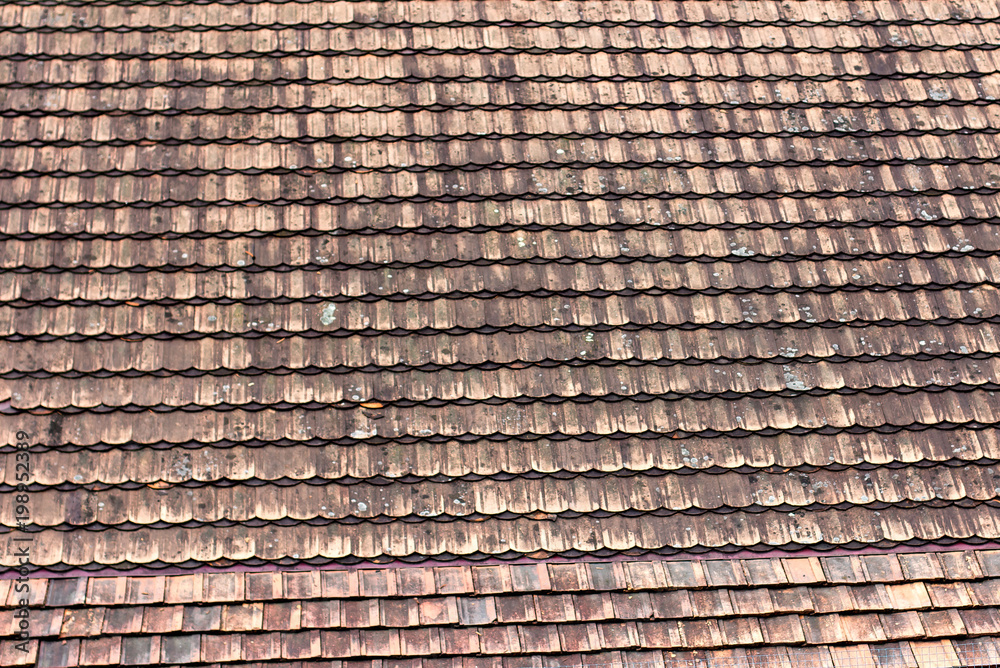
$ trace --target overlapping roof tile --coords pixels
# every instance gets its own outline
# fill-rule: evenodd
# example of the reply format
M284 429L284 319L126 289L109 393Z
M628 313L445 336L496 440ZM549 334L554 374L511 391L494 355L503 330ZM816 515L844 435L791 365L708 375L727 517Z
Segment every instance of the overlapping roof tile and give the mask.
M666 665L979 666L997 662L996 546L1000 540L1000 139L1000 5L991 0L851 2L341 1L14 0L0 8L0 422L31 440L30 525L12 504L0 506L3 539L33 532L32 654L15 654L12 625L0 662L46 665L305 663L375 656L368 665L527 665ZM0 493L18 489L17 447L0 447ZM9 594L0 622L6 630L17 602Z

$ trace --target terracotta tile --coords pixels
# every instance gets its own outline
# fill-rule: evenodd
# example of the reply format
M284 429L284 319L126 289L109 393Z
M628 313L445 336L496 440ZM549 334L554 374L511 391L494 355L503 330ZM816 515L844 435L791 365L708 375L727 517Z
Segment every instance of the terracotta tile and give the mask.
M242 634L235 634L217 635L207 634L202 636L201 645L201 661L208 663L238 662L242 656Z
M156 604L164 602L165 587L166 581L165 577L157 576L152 577L131 577L127 578L126 594L126 601L131 604L140 605Z
M398 630L361 630L361 637L364 656L398 656L401 650Z
M79 665L80 639L69 639L71 640L43 641L39 642L37 668L71 668Z
M321 650L323 658L345 658L362 656L362 648L360 631L355 630L351 631L321 631Z
M299 633L285 633L281 634L281 658L295 660L316 658L322 655L320 641L320 631L303 631Z
M980 567L984 575L992 577L1000 577L1000 550L982 550L975 553L979 561Z
M535 621L535 612L534 597L526 595L515 596L495 597L494 602L498 618L501 623L518 623L531 622Z
M272 632L259 634L244 634L241 643L241 658L245 661L266 661L281 658L282 654L282 636L287 634Z
M425 625L456 624L459 620L457 603L455 597L441 597L439 598L429 598L420 600L420 624Z
M221 606L221 627L223 631L231 632L242 631L257 631L263 628L263 603L244 603L242 604L231 604Z
M182 664L187 663L195 663L200 662L201 635L181 635L177 636L163 636L160 641L161 651L161 656L160 660L164 663Z
M203 578L202 574L194 574L190 575L172 576L165 577L165 585L164 602L170 604L179 604L197 602L202 601L203 582Z
M494 597L487 596L474 598L464 597L457 598L457 610L459 622L464 625L484 625L496 622L498 620ZM419 613L417 619L419 624Z
M713 590L693 591L690 594L695 617L717 617L726 616L734 614L734 609L730 597L730 592L726 590L711 589ZM766 595L766 590L760 590L765 592Z
M481 631L474 629L461 627L455 628L445 627L438 629L443 654L460 655L477 654L480 650L480 639Z
M271 631L282 630L296 630L300 628L301 620L301 604L298 600L293 602L273 603L265 603L263 607L263 629Z
M378 601L380 612L381 625L384 626L400 628L420 625L419 605L417 601L408 598L394 600L390 599ZM461 620L461 613L463 599L459 599L459 617Z
M242 573L206 573L203 577L203 592L201 600L205 602L239 602L245 599L244 587L244 578Z
M801 623L798 615L784 615L760 619L761 627L765 642L769 644L797 644L805 641Z
M698 562L667 561L662 563L670 587L700 588L707 585L707 583L702 565Z
M928 594L926 587L923 583L916 582L894 585L886 585L885 590L892 603L893 608L902 610L926 608L931 607L931 600Z
M435 628L412 628L399 631L400 645L400 653L404 655L417 656L433 656L441 653L442 647L439 630Z
M321 583L321 596L324 598L342 598L355 597L359 596L360 585L357 571L323 571L320 573Z
M851 641L841 621L841 615L833 614L831 615L801 616L800 621L805 642L811 645L827 645Z
M572 596L567 594L550 594L548 595L537 595L533 597L535 609L535 617L540 622L567 622L576 621L576 610ZM459 606L461 611L462 603L460 599Z
M474 589L470 567L458 566L455 567L438 567L434 569L437 591L440 594L457 594L472 593Z
M591 589L596 590L619 590L626 588L626 581L622 564L615 562L604 563L596 562L590 562L585 564Z
M102 607L94 608L70 609L65 612L60 635L64 637L89 636L96 636L101 635L106 609Z
M520 641L516 626L493 626L482 628L480 632L470 631L477 634L481 652L494 655L505 654L515 654L521 652Z
M753 645L763 643L764 639L759 620L751 618L718 619L719 628L723 639L723 643L727 645ZM808 618L803 618L804 623Z
M141 631L143 618L143 608L138 606L129 606L131 607L111 608L107 609L104 615L102 633L107 634L122 635L138 633Z
M597 628L601 641L601 646L606 649L617 649L634 648L639 646L639 639L637 625L633 622L603 622L597 624Z
M977 582L970 582L965 585L977 605L984 606L1000 606L1000 578L995 579L989 579Z
M938 608L963 607L972 606L973 600L967 584L962 582L951 582L953 583L929 584L926 585L927 591L933 605Z
M864 643L860 645L838 646L833 646L829 647L829 651L834 664L836 668L878 668L879 665L876 661L870 647Z
M787 580L791 583L808 584L824 582L826 578L819 559L815 557L810 557L806 558L787 558L781 560Z
M954 610L945 610L941 611L932 611L920 613L920 623L924 630L927 636L933 638L962 636L965 632L965 626L958 611Z
M612 600L609 593L603 594L585 594L573 596L577 619L584 621L600 621L614 618L615 614Z
M334 600L310 600L301 602L301 615L300 624L301 628L334 628L342 625L340 613L341 602Z
M905 578L908 580L934 580L944 578L944 573L936 554L932 552L929 553L901 554L897 555Z
M880 619L875 613L868 614L840 615L839 620L849 643L884 642L887 638Z
M395 596L397 592L397 584L394 570L386 569L373 569L359 571L360 587L360 594L364 597L378 597Z
M995 664L1000 658L1000 641L988 638L973 638L971 639L955 639L950 642L960 661L959 665L966 666L978 666Z
M986 608L984 609L960 610L959 614L967 630L970 635L993 635L1000 634L1000 613L995 609Z
M432 568L424 568L402 568L397 571L398 587L398 593L402 596L426 596L435 594L435 589L434 574Z
M160 636L138 636L136 637L126 637L122 639L121 665L146 665L159 663L160 657Z
M38 660L38 654L39 640L33 639L26 641L15 640L0 641L0 661L3 665L8 666L35 665Z
M903 572L896 555L889 554L887 555L867 555L861 556L862 569L865 574L866 579L871 582L899 582L904 579Z
M544 564L529 564L525 565L511 564L509 569L513 591L522 592L551 590L551 584L549 580L547 568Z
M654 618L661 619L670 619L691 617L694 613L689 591L678 590L665 592L655 592L650 594L650 601Z
M742 562L748 583L752 586L756 586L789 583L780 559L747 559Z
M322 590L321 577L321 573L317 571L309 571L305 572L286 572L282 573L282 592L284 597L288 599L307 599L320 596Z
M246 573L244 579L244 584L246 600L251 601L267 601L281 598L283 594L283 574L275 572L262 572L260 573Z
M924 642L910 641L909 646L919 668L949 668L960 665L959 657L949 641L938 641Z
M660 562L626 562L623 564L627 583L627 588L631 590L648 589L661 589L666 587L666 580Z
M588 652L602 648L601 639L596 624L564 624L558 626L561 647L564 652ZM650 631L650 638L659 637L654 634L659 631L655 629ZM652 639L647 646L654 647Z
M816 611L811 594L810 588L806 587L796 587L787 589L772 589L768 592L770 596L772 606L775 612L782 613L796 612L803 613Z
M340 613L343 626L347 628L365 628L379 626L380 618L379 601L374 599L363 599L361 600L348 600L340 601Z
M85 603L88 582L86 578L59 578L50 580L45 604L51 607L63 607L81 605Z
M87 603L90 605L120 605L125 603L126 599L126 592L127 578L117 577L110 578L90 578L88 582Z
M518 627L520 645L523 652L531 654L559 652L561 647L557 627L551 625L523 625Z
M548 567L550 579L554 591L576 591L588 589L589 585L587 573L584 564L565 564L549 563Z
M81 665L118 665L121 659L121 637L103 637L101 638L90 638L82 640L80 651L80 659Z
M755 588L743 590L734 590L729 593L734 609L741 615L753 616L764 615L774 612L774 606L770 595L767 589L761 588Z
M865 575L860 560L856 557L822 557L821 562L828 581L832 583L859 583L865 581Z
M746 577L740 560L708 560L703 563L706 575L707 584L719 587L735 587L748 585Z
M689 648L693 648L716 647L722 644L722 637L716 620L694 620L679 622L684 647Z
M939 553L939 558L947 578L957 580L977 579L983 577L983 573L975 553L971 552L951 552Z

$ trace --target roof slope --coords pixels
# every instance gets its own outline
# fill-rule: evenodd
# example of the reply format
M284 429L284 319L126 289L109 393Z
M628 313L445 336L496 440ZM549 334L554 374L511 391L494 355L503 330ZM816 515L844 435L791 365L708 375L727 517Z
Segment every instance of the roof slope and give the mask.
M1000 140L1000 7L994 2L432 2L24 1L0 8L0 338L0 423L30 433L32 562L44 576L387 565L543 560L738 557L865 553L997 547L1000 536ZM995 618L976 627L954 610L997 602L945 603L954 639L1000 633ZM4 492L18 484L14 445L0 449ZM20 521L15 505L1 504L5 544ZM15 551L3 550L0 565L17 565ZM891 597L864 610L894 608Z

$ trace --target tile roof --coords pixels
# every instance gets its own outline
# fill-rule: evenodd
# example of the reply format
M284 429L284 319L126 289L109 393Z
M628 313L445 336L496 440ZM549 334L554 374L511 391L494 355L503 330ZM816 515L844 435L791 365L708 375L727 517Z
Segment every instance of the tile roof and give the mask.
M380 665L391 657L411 659L410 666L462 665L462 656L475 654L475 665L528 666L532 657L545 656L559 666L615 663L615 653L624 652L625 665L681 666L697 658L721 667L733 663L733 651L745 661L776 654L794 665L862 665L895 653L910 655L910 665L982 666L999 655L1000 617L1000 551L981 551L797 558L504 564L344 570L198 573L168 576L75 577L40 581L34 591L36 633L27 656L17 659L10 640L0 641L0 655L16 658L4 665L64 666L311 661L374 657L356 666ZM17 628L12 607L0 613L0 629Z
M846 2L504 1L11 0L0 11L0 423L29 437L33 653L14 653L16 596L0 607L0 662L47 666L314 662L376 656L367 666L480 665L562 665L808 663L831 668L976 666L1000 662L999 600L1000 484L1000 3L990 0ZM13 541L25 513L0 503L1 566L18 566ZM12 495L24 452L0 446L0 493Z

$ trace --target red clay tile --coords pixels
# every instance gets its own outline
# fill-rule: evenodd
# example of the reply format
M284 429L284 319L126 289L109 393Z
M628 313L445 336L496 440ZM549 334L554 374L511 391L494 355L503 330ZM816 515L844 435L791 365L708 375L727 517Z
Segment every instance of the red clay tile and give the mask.
M865 575L862 569L860 560L856 557L822 557L821 562L828 581L835 584L840 583L859 583L865 581Z
M109 578L90 578L88 584L87 603L90 605L120 605L125 603L126 599L126 594L127 578L117 577L111 577Z
M481 650L487 654L512 654L521 652L520 641L516 626L494 626L481 628L478 633Z
M518 627L519 638L522 651L529 654L552 653L560 651L560 640L556 625L537 624L539 625L522 625Z
M298 600L293 602L271 603L265 603L263 607L263 629L268 631L287 630L296 630L300 628L301 620L301 604Z
M159 576L151 577L131 577L127 578L126 594L126 601L131 604L140 605L158 604L164 602L165 588L166 581L165 577Z
M728 645L749 645L764 643L763 634L758 620L753 618L732 618L718 620L719 629L724 643Z
M244 583L243 573L206 573L203 577L203 592L201 600L205 602L239 602L245 600Z
M947 637L957 637L965 634L966 629L958 610L943 610L941 611L929 611L920 613L920 623L928 637L934 638Z
M402 568L397 570L398 588L398 593L402 596L427 596L435 594L435 586L433 570L430 568Z
M59 578L50 581L46 598L46 605L53 607L64 607L85 604L88 583L87 578ZM0 601L7 597L0 596Z
M706 586L707 582L702 565L698 562L684 561L666 561L663 565L669 586L674 587L699 588Z
M589 580L586 569L584 564L580 563L565 564L557 563L550 563L548 566L550 581L554 591L563 591L567 592L585 590L589 588Z
M248 603L223 605L221 611L221 627L223 631L231 632L244 631L257 631L263 629L263 603Z
M281 658L282 652L282 634L275 632L257 634L244 634L242 640L242 651L241 658L245 661L266 661Z
M944 578L944 572L935 552L924 553L902 554L897 555L905 580L935 580Z
M282 592L284 597L290 599L307 599L320 596L322 590L321 573L317 571L305 571L303 572L284 572L282 575Z
M804 613L815 612L815 607L810 592L810 588L802 586L798 587L783 589L772 589L768 591L771 599L771 604L774 611L778 613L788 613L793 612Z
M939 553L939 558L945 572L946 578L957 580L977 579L983 577L983 573L978 560L974 552L969 551L965 552L951 552Z
M570 594L549 594L534 596L535 618L540 622L567 622L576 620L576 611L573 598Z
M458 611L456 599L451 596L447 597L420 599L420 624L427 625L454 624L458 622Z
M837 614L809 616L808 615L800 617L801 628L806 642L811 645L821 645L843 643L853 639L848 637L841 620L841 615Z
M360 585L360 595L364 597L387 597L397 595L397 583L394 569L372 569L359 571Z
M868 581L885 583L892 582L899 582L903 580L903 572L896 555L888 554L882 555L865 555L861 556L862 569Z
M305 631L303 632L281 634L281 658L293 660L298 660L316 658L321 656L321 640L319 631Z
M106 609L102 607L91 608L71 609L66 611L64 617L60 635L64 637L91 636L101 635Z
M495 597L494 602L500 623L518 623L531 622L535 621L535 614L534 597L525 595L515 596Z
M201 661L208 663L223 663L239 661L242 657L242 634L231 634L219 635L207 634L202 636L201 647Z
M621 649L638 647L639 643L638 629L635 622L603 622L597 624L597 628L601 641L601 646L606 649Z
M104 619L102 631L103 634L121 635L138 633L141 631L143 619L143 608L139 606L128 606L130 607L111 608L107 609L104 615Z
M973 600L967 583L961 582L950 582L948 583L941 583L927 584L926 586L928 593L933 605L938 608L957 607L965 607L973 605Z
M716 620L687 620L679 622L682 641L684 647L693 648L716 647L722 643L722 637Z
M71 639L69 640L47 641L39 642L37 668L74 668L79 665L80 639Z
M437 591L440 594L458 594L471 593L475 590L472 579L471 568L464 566L454 566L452 567L438 567L434 569Z
M457 611L459 622L464 625L484 625L496 622L498 618L494 598L490 596L473 598L469 597L461 597L457 598Z
M573 596L577 619L584 621L597 621L613 619L615 615L613 603L609 593L601 594L582 594Z
M806 558L785 558L781 560L785 575L789 583L808 584L818 583L825 581L826 577L823 572L820 560L816 557L810 557Z
M960 610L959 613L969 635L995 635L1000 634L1000 610L989 608L982 609Z
M975 554L980 563L980 567L984 575L992 577L1000 577L1000 550L978 550Z
M408 656L432 656L442 653L442 644L438 628L412 628L404 629L399 632L400 654Z
M283 595L283 574L274 572L264 572L262 573L246 573L244 586L246 595L246 600L251 601L267 601L281 598Z
M165 636L161 638L161 659L163 663L173 664L196 663L200 661L201 635L180 635L178 636Z
M732 615L734 611L728 590L710 589L690 592L692 606L695 617L718 617Z
M663 619L685 618L693 616L694 612L689 592L684 590L650 593L650 601L654 618Z
M903 610L925 608L931 607L932 603L924 583L914 582L892 585L886 585L885 590L892 603L893 609Z
M589 652L601 648L601 639L596 624L564 624L558 626L561 647L564 652ZM647 645L651 647L656 645Z
M301 628L312 628L323 629L341 626L340 606L342 602L335 600L310 600L301 602L301 619L300 624Z
M321 650L323 658L344 658L362 656L362 648L360 631L354 630L350 631L321 631Z
M139 636L137 637L126 637L122 639L121 665L146 665L159 663L160 655L160 636Z
M366 656L399 656L401 650L400 646L399 631L394 629L392 630L364 630L360 632L362 641L363 653Z
M347 628L360 628L377 627L380 623L379 601L374 599L363 599L361 600L345 600L340 602L340 612L342 625Z
M747 583L744 570L740 560L731 559L729 560L709 560L704 562L703 566L705 570L707 584L711 586L722 587L730 587L745 586Z
M782 564L782 559L745 559L742 562L748 583L752 586L770 585L777 584L785 584L789 582Z
M887 638L879 617L875 614L855 614L853 615L839 615L839 621L849 642L857 643L884 642Z
M90 638L82 640L80 652L80 665L118 665L121 658L121 637L108 636L100 638Z
M443 653L454 655L479 654L480 650L480 642L481 630L461 627L457 628L442 627L438 630Z
M803 643L805 639L799 615L783 615L781 616L769 617L760 619L762 632L766 643L778 645Z
M320 573L321 583L321 596L324 598L342 598L355 597L359 596L360 583L357 571L324 571Z
M382 600L378 602L380 613L381 625L400 628L420 625L419 605L417 601L410 598L404 599L392 599Z
M509 569L513 591L520 592L546 591L552 589L551 585L545 564L532 564L520 565L510 565Z
M202 574L190 574L192 575L169 576L165 578L165 585L164 602L170 604L179 604L197 602L202 601L203 582L203 578Z
M614 592L610 594L612 602L616 614L618 618L627 620L642 619L648 619L653 616L653 612L649 594L644 592L626 592L622 593Z

